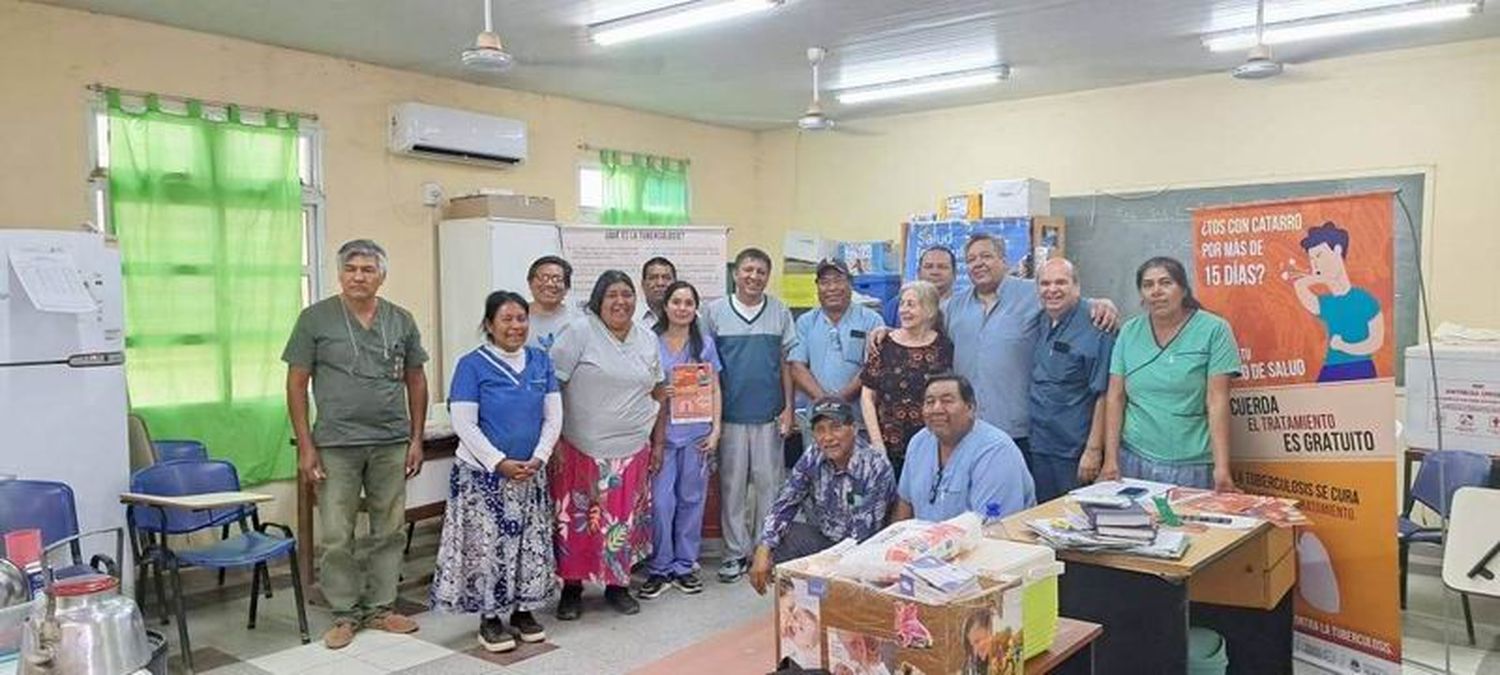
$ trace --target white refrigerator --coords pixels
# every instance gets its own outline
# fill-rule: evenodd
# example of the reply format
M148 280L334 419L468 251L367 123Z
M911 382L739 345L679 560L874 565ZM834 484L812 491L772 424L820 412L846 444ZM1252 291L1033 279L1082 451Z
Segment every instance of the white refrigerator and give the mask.
M53 480L69 484L74 491L80 531L125 525L125 515L118 496L128 487L130 469L127 428L127 412L120 254L102 235L85 232L0 229L0 473L20 478ZM113 546L108 539L88 543L88 550Z

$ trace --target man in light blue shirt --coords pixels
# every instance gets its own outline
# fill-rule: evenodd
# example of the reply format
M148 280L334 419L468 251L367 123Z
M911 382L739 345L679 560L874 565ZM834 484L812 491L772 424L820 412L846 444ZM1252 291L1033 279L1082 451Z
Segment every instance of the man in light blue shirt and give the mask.
M820 307L799 317L796 322L797 343L787 358L793 380L798 388L796 407L803 410L813 401L829 397L853 403L861 392L860 374L865 358L865 350L870 332L884 325L881 317L869 308L852 304L852 289L849 271L842 261L825 259L817 266L816 281ZM811 434L804 420L802 424L805 446L812 446ZM854 406L856 420L860 418L858 406Z
M927 427L918 432L909 445L898 487L898 501L893 520L917 519L928 521L946 520L970 510L985 516L990 504L997 505L1000 516L1018 512L1036 504L1033 480L1015 443L1003 431L976 417L975 391L966 378L954 374L939 374L929 378L925 394L923 413Z
M946 333L954 345L954 371L977 386L977 417L1005 432L1023 451L1028 449L1030 428L1029 394L1035 346L1041 335L1042 308L1034 280L1008 276L1003 239L981 233L972 236L964 247L972 289L952 297L945 311ZM1118 311L1110 300L1099 299L1089 303L1090 319L1097 326L1111 332L1117 327Z

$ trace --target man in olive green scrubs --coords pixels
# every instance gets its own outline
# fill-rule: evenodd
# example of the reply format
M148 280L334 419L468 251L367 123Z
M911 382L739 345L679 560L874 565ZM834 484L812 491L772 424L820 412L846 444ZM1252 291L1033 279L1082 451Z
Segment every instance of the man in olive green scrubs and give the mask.
M387 253L372 240L354 240L343 245L338 251L340 294L313 304L301 312L281 358L288 364L287 400L298 449L300 475L316 487L322 588L334 614L334 624L324 635L325 646L335 650L348 645L361 627L407 634L418 629L414 620L393 612L404 544L405 481L416 475L422 464L422 431L429 399L423 364L429 360L410 312L376 295L386 276ZM369 536L356 542L355 523L362 503L368 512ZM317 412L315 423L309 428L308 386L310 381Z

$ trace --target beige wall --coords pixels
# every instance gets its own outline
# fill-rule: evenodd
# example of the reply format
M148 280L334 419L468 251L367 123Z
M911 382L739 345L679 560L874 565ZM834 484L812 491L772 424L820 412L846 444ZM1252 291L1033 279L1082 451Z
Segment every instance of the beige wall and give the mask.
M732 245L767 244L781 235L759 236L753 231L754 134L608 106L475 85L145 23L9 0L0 0L0 128L8 131L0 153L0 227L71 228L93 216L87 199L89 83L127 88L318 114L323 130L328 248L357 235L379 239L391 253L392 272L384 293L412 310L436 353L433 214L420 203L420 184L435 180L452 196L482 185L555 198L560 220L576 219L576 163L586 156L576 148L579 143L651 152L690 159L694 218L701 223L733 225ZM531 159L522 167L503 171L396 157L385 151L387 106L408 99L519 118L529 123ZM280 498L266 510L268 519L291 524L295 493L290 482L264 486Z
M1426 269L1436 319L1500 327L1500 294L1496 294L1493 271L1500 239L1500 39L1293 65L1281 79L1242 83L1222 73L1150 84L852 122L881 136L767 133L759 138L762 179L756 196L764 229L781 223L842 238L897 238L901 221L911 213L935 211L939 196L973 190L986 178L1035 177L1051 181L1054 195L1078 195L1129 188L1266 182L1431 167Z
M734 226L733 244L765 243L780 236L757 237L752 229L755 140L752 133L574 100L498 89L129 20L6 0L0 0L0 127L9 131L0 162L0 227L67 228L91 217L85 187L88 157L86 126L89 83L307 112L318 115L324 131L328 247L360 235L379 239L391 253L393 270L386 291L393 300L412 309L425 333L432 336L435 291L432 215L420 202L420 184L436 180L450 196L478 187L500 187L556 199L560 220L576 219L576 163L586 156L576 148L579 142L690 158L695 221ZM529 123L531 160L517 169L497 170L397 157L385 151L386 114L391 103L414 100L518 118Z

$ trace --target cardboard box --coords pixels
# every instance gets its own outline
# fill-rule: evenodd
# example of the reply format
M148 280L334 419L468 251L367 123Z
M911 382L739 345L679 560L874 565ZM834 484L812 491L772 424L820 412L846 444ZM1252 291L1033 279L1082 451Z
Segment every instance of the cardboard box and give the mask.
M833 258L838 252L838 241L826 239L817 234L788 230L784 238L783 258L790 260L797 260L815 263L826 258Z
M1266 610L1274 609L1296 582L1297 566L1294 548L1294 528L1272 528L1239 546L1220 559L1192 576L1189 581L1189 596L1191 601Z
M779 565L776 569L776 616L777 660L788 656L805 668L824 668L832 672L884 672L911 675L953 675L970 672L1009 675L1023 674L1023 637L1020 580L981 579L982 591L960 600L939 605L928 604L850 581L822 576L817 555Z
M974 192L948 196L940 202L939 217L943 220L977 220L983 217L982 202L982 193Z
M1050 215L1050 185L1045 181L1029 179L988 180L984 182L982 192L982 214L984 218L1002 218L1044 216Z
M446 205L443 214L444 219L491 218L550 221L556 221L555 203L551 198L523 195L477 195L473 196L455 198Z

